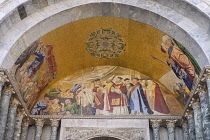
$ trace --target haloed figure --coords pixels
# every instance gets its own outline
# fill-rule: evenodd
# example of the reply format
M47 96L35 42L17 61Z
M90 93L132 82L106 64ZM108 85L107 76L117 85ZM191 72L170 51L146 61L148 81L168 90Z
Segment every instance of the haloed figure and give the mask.
M169 58L169 59L167 62L169 66L171 66L172 69L178 78L183 79L183 80L188 87L190 91L192 88L193 81L196 76L195 68L194 67L191 61L185 54L177 45L173 40L173 39L168 36L169 35L164 35L162 38L163 43L161 45L161 51L168 54ZM182 70L184 71L181 71Z

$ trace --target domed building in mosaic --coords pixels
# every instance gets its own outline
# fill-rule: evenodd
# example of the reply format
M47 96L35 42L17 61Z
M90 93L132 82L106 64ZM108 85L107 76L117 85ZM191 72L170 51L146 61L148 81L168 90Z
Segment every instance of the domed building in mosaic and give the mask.
M94 0L0 0L0 134L0 140L134 140L210 140L210 0Z

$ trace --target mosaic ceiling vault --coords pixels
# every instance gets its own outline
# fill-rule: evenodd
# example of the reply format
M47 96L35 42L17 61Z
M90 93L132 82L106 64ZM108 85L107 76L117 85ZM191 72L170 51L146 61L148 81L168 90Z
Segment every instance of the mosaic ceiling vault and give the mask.
M146 114L153 115L177 115L181 113L188 100L190 92L197 77L200 71L198 64L191 55L179 42L162 32L148 25L127 19L112 17L95 17L77 21L67 24L52 31L40 38L25 50L13 66L13 72L20 89L24 101L32 115L142 115Z

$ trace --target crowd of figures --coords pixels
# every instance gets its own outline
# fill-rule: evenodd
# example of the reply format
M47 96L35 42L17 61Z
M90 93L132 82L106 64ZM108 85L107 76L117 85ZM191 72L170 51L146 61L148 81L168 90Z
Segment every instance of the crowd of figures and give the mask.
M35 103L43 89L54 79L55 79L57 72L57 65L55 59L54 53L53 52L54 46L52 45L44 45L43 41L37 40L24 51L20 56L15 63L14 67L13 65L16 80L20 86L20 91L21 89L22 96L29 110L31 110L33 106L31 105L35 104Z
M39 101L33 108L31 111L31 115L126 115L133 114L131 115L140 114L153 114L157 113L164 114L169 114L170 112L166 103L164 99L159 85L150 79L143 79L133 78L131 83L129 78L116 77L114 82L112 77L104 81L100 79L96 79L92 82L81 84L75 84L72 88L61 91L61 86L57 86L56 88L52 88L49 92L44 95L44 100Z

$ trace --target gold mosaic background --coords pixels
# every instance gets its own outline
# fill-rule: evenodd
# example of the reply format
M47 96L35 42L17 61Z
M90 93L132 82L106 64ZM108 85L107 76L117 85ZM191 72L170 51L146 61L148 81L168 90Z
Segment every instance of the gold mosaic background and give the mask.
M55 46L53 51L56 58L58 69L58 73L57 78L52 82L54 83L64 77L84 68L97 66L108 65L114 65L129 68L135 70L148 76L154 79L154 80L158 80L163 74L167 72L170 68L164 64L152 58L151 55L153 55L163 60L167 60L167 54L162 53L160 50L160 45L162 42L162 37L164 33L151 26L138 22L127 19L112 17L94 17L73 22L65 25L56 29L41 37L41 40L46 44L50 44ZM85 42L88 40L88 36L94 31L102 28L113 29L122 35L126 43L125 52L117 58L113 59L101 59L92 57L86 50L86 46Z

